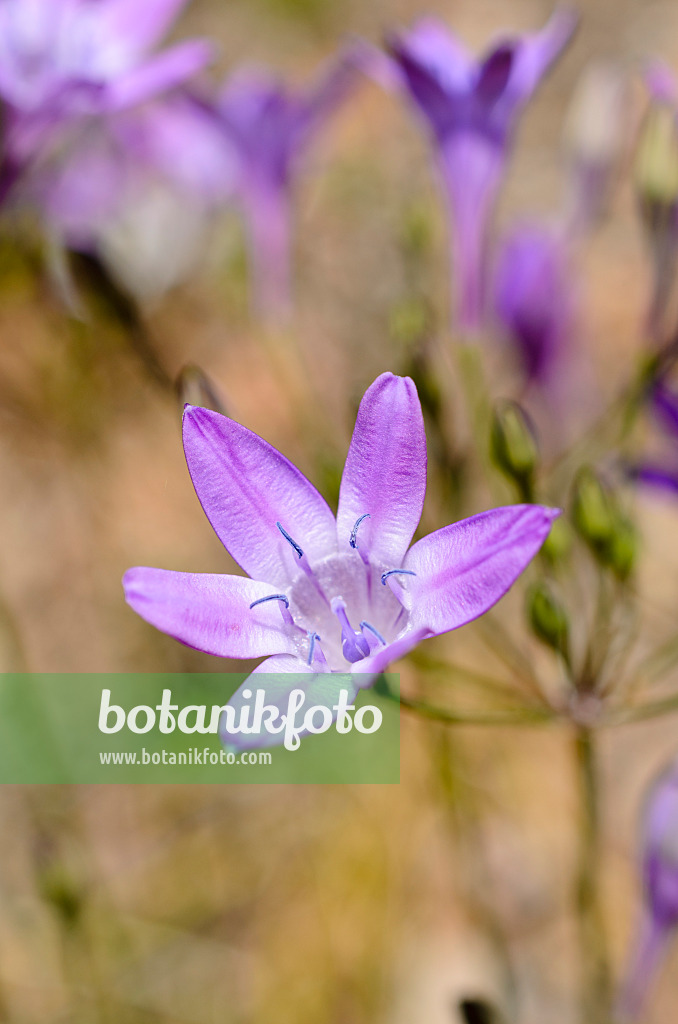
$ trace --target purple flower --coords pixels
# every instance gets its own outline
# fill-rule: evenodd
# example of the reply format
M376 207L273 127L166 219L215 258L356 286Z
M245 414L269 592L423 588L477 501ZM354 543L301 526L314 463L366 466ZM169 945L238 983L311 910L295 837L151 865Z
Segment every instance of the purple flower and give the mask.
M498 193L517 116L571 36L577 19L570 11L558 10L539 33L496 43L483 58L475 61L442 23L430 18L422 20L408 33L392 37L389 46L411 98L431 129L443 189L447 200L452 227L452 255L457 322L462 330L476 330L481 326L485 307L486 246L490 220Z
M291 300L291 208L294 179L299 162L316 134L347 95L356 77L356 64L348 51L332 62L315 83L302 91L294 92L276 77L264 71L243 69L228 80L217 99L217 111L226 134L235 149L240 169L239 196L247 227L257 307L266 315L283 315L289 312Z
M519 354L527 380L547 384L573 331L574 293L566 242L558 231L536 224L517 225L505 239L500 249L494 280L494 306L500 324Z
M199 40L180 43L151 58L146 55L165 32L187 0L54 0L0 0L0 98L5 106L5 154L2 184L7 191L27 162L40 153L68 123L86 114L108 114L135 106L179 84L202 68L211 57L211 45Z
M217 413L187 405L184 417L184 447L194 487L213 528L234 559L250 577L185 573L138 567L126 572L124 586L128 603L149 622L189 646L224 658L268 658L254 672L308 674L309 685L328 694L353 685L353 693L423 639L451 631L483 614L501 598L539 550L558 511L536 505L516 505L488 511L430 534L409 547L422 512L426 481L426 439L419 400L412 380L384 373L363 396L343 475L336 518L317 490L283 455L245 427ZM295 686L279 680L281 702ZM242 687L232 700L241 702Z
M649 795L643 828L642 849L642 871L644 894L644 913L635 951L621 996L620 1006L624 1019L637 1020L668 943L673 936L678 925L678 765L674 763L655 783Z

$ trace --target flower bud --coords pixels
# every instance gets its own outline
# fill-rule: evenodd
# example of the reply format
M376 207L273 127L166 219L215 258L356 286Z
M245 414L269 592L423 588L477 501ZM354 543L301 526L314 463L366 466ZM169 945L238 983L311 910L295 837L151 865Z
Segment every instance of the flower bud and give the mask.
M530 625L535 635L544 643L560 654L567 660L569 656L569 620L566 611L553 593L552 589L546 581L542 580L530 588L527 597L527 612Z
M500 469L511 479L517 483L522 493L526 496L531 492L532 480L538 461L539 454L534 429L525 411L514 401L506 401L495 405L492 422L490 441L492 458Z
M673 211L678 201L678 123L675 110L665 102L652 104L646 116L641 130L635 163L635 182L645 215L652 226L667 213Z
M616 576L622 581L628 579L634 569L637 550L637 534L634 526L629 519L622 515L618 515L616 520L609 550L609 563Z
M550 563L555 565L565 559L571 550L572 540L572 531L566 519L562 515L552 523L550 531L541 549L541 553Z
M573 519L575 527L580 535L599 556L606 551L612 540L615 524L615 517L612 499L609 491L596 474L591 467L585 467L579 473L575 482L573 506Z
M210 409L216 412L226 415L225 404L217 388L205 372L198 366L194 364L189 364L180 371L176 381L176 387L181 409L187 404L198 407Z

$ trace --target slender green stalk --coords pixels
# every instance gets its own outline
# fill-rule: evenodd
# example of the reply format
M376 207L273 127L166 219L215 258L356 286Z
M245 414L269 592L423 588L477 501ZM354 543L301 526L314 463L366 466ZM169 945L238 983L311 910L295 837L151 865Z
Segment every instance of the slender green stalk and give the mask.
M611 984L606 937L599 896L599 858L600 836L599 801L595 741L595 732L584 726L578 726L575 737L575 752L580 801L580 840L576 890L576 905L578 922L580 965L580 1024L611 1024Z

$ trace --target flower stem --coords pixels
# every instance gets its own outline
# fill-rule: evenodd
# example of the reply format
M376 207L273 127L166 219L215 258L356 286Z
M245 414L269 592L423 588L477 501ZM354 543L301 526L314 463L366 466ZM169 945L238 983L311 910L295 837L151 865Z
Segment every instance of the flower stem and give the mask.
M598 888L600 832L599 799L595 742L595 734L589 727L579 725L575 737L576 764L580 799L580 840L576 892L580 958L580 1024L611 1024L611 986L607 945Z

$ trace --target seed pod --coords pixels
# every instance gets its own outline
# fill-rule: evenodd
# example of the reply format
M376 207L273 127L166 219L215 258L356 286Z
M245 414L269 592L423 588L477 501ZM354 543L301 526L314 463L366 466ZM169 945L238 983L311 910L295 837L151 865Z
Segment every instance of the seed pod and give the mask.
M579 473L575 482L573 504L573 522L578 533L600 558L604 556L612 540L615 526L615 512L610 492L591 467L584 467Z
M547 582L542 580L530 588L527 597L527 612L530 625L535 635L545 644L569 660L569 619L567 613Z
M517 484L523 496L528 498L531 493L533 477L538 463L539 453L533 427L526 413L517 403L510 401L497 404L493 416L490 440L492 458L500 469Z

